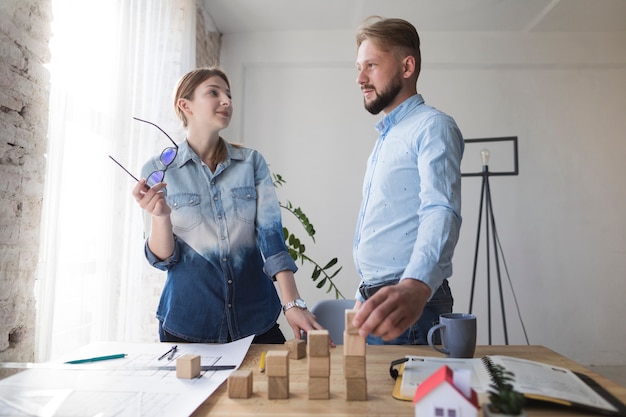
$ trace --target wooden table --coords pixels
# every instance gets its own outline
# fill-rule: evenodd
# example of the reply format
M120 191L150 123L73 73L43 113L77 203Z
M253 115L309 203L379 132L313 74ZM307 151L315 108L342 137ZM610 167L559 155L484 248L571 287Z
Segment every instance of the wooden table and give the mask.
M427 346L367 346L367 367L368 401L346 401L343 368L343 347L339 346L331 350L331 398L327 400L308 400L308 388L307 359L290 360L290 398L286 400L267 400L267 376L259 371L259 360L262 351L286 348L279 345L252 345L240 368L253 370L253 396L248 399L229 399L226 382L196 410L191 417L212 416L317 416L414 416L414 408L412 402L396 400L391 395L395 381L389 376L389 366L391 361L408 355L427 356L441 356ZM619 399L626 404L626 388L543 346L527 346L477 346L475 357L500 354L518 357L551 364L589 375ZM534 405L525 409L528 417L557 416L583 416L591 414L557 406L541 408Z

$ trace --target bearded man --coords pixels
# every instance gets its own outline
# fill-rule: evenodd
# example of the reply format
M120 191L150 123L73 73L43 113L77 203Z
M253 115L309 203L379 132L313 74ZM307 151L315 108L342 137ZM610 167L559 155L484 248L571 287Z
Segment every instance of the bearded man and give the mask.
M376 125L379 135L368 161L364 179L362 199L353 246L354 261L361 280L356 296L354 324L370 344L427 344L427 332L439 319L439 314L452 312L453 300L447 278L452 275L452 258L461 227L461 160L464 148L462 135L453 117L425 104L422 95L417 93L417 82L421 66L420 39L414 26L405 20L370 17L357 30L357 82L363 92L364 108L374 115L382 112L384 116Z

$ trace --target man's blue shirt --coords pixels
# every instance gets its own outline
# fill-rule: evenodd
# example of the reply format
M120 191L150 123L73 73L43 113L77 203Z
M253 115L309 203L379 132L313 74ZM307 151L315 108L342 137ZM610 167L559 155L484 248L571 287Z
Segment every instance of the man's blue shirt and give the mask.
M261 154L254 150L226 143L228 156L212 173L185 141L179 145L177 157L165 174L167 201L172 210L171 218L175 240L175 251L168 259L160 260L151 252L146 241L145 254L150 264L159 269L168 271L167 278L156 314L168 333L194 342L223 343L230 337L235 340L254 334L263 334L274 326L281 311L281 305L273 280L276 273L285 270L297 271L297 267L287 251L283 236L280 207L268 167ZM144 178L156 169L164 169L157 156L146 163L141 171Z
M453 118L438 110L425 104L421 95L417 94L406 100L376 124L379 135L368 161L363 186L363 197L358 219L353 248L354 261L362 283L372 285L409 278L418 279L430 286L433 295L444 279L452 275L452 255L458 239L461 222L461 178L460 165L464 147L462 135ZM356 299L364 301L357 290Z

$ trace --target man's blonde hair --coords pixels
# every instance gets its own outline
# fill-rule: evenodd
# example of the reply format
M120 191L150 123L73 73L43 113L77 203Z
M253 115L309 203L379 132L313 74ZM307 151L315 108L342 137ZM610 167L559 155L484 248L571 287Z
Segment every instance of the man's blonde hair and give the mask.
M420 39L416 29L411 23L405 20L396 18L385 18L378 16L370 16L364 20L357 30L356 36L357 46L357 50L364 40L370 40L380 48L389 51L395 52L402 58L409 55L414 57L416 62L416 73L419 74L421 67Z

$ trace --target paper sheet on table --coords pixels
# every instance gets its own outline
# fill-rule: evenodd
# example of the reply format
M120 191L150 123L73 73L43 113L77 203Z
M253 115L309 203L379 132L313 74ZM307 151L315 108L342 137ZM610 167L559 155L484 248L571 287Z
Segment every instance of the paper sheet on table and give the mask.
M0 381L0 417L8 416L17 417L27 416L48 417L58 416L69 417L104 417L108 416L125 417L169 417L188 416L225 381L234 370L216 371L203 371L200 377L192 379L176 378L176 371L150 370L137 370L143 366L175 366L177 358L185 354L201 355L201 365L231 365L240 366L249 348L254 336L225 344L179 344L175 356L170 360L166 358L158 360L174 343L139 344L117 343L101 343L86 345L62 361L126 352L127 358L91 363L96 370L41 369L30 369ZM103 367L112 367L116 370L102 370Z

